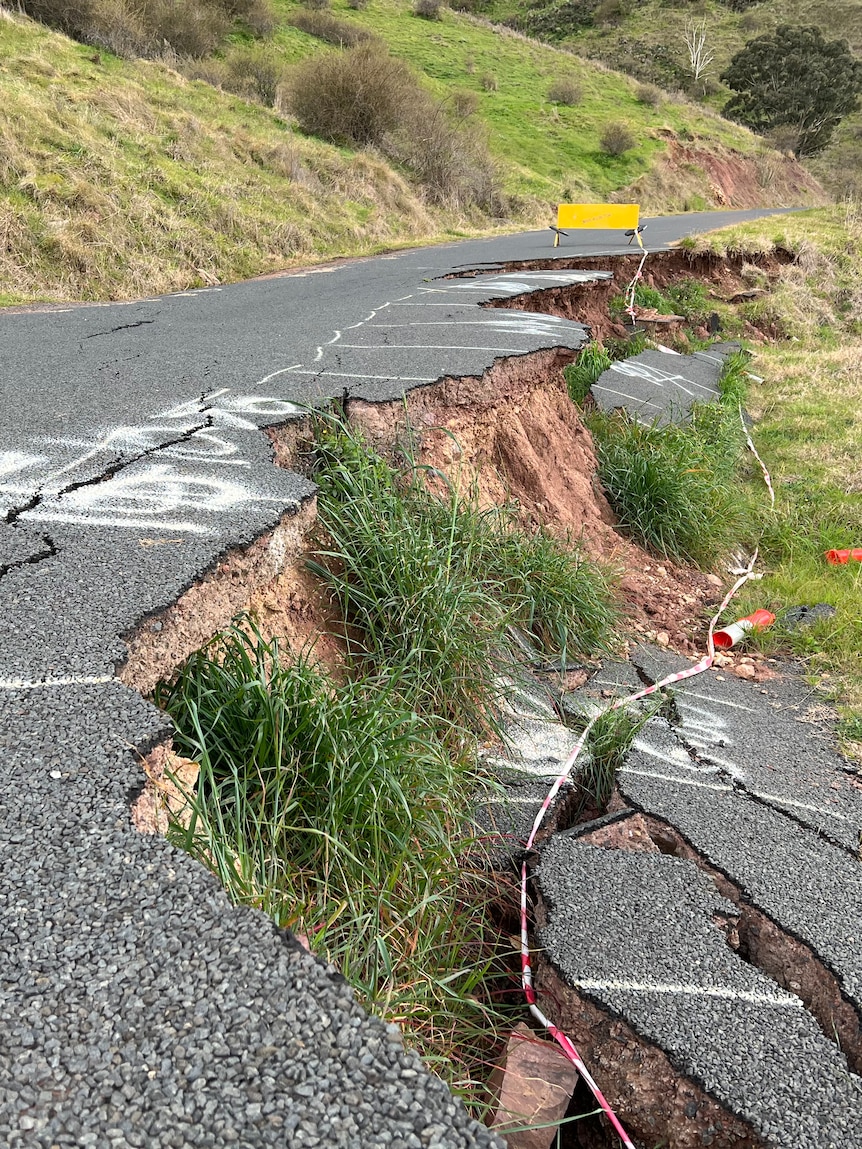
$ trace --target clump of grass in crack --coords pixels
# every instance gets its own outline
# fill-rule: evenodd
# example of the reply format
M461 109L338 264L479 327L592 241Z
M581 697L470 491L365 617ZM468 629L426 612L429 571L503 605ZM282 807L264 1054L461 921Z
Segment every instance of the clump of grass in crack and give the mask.
M482 789L468 759L447 754L426 723L397 697L397 682L378 676L334 686L303 656L283 659L277 642L233 627L188 661L173 684L159 686L156 699L174 719L176 750L201 762L201 771L189 826L173 825L171 837L215 872L236 902L262 908L278 922L307 936L314 951L337 965L367 1007L403 1024L435 1067L469 1095L478 1097L482 1065L500 1017L495 995L507 975L499 937L485 908L498 894L489 875L475 872L480 853L469 813Z
M589 810L594 816L605 812L615 787L617 772L621 768L637 734L647 722L667 705L667 699L662 695L644 700L638 707L623 707L607 710L597 719L588 736L584 751L584 757L577 775L580 794L577 817ZM579 716L570 721L574 728L582 732L588 723L586 717Z
M750 356L746 351L737 351L726 358L719 373L718 386L722 404L736 410L745 402L748 387Z
M612 360L607 351L599 344L591 341L580 353L575 363L567 366L564 371L569 396L578 406L582 406L592 386L604 372L610 368Z
M735 477L741 454L743 437L737 414L722 404L701 404L693 407L689 424L641 424L622 410L611 414L597 412L587 419L597 447L599 476L622 526L637 542L662 557L709 568L734 545L745 543L753 532L753 514L750 501Z
M435 471L433 489L425 482L426 471L409 464L402 474L369 448L355 432L323 418L317 424L319 522L329 544L311 566L327 581L346 621L349 650L355 663L398 668L400 695L435 723L439 732L497 733L500 677L511 656L506 630L513 624L527 631L546 654L565 658L570 652L593 653L613 645L616 616L609 577L595 564L542 530L529 535L516 527L513 507L480 509L474 491L462 496Z

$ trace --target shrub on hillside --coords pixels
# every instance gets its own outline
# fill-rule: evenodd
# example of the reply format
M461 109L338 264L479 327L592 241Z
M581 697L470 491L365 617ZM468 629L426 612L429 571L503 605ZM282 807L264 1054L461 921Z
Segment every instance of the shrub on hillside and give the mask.
M290 85L290 105L303 130L331 142L361 147L382 145L386 136L404 122L405 116L420 89L409 67L403 62L392 58L381 43L370 41L343 52L317 55L301 63L294 72Z
M658 107L662 101L663 94L660 88L654 84L646 83L638 86L635 93L636 100L641 104L652 107Z
M240 24L259 36L273 30L276 20L267 0L153 0L59 0L21 0L21 7L28 15L75 38L124 56L161 56L167 51L177 56L197 58L207 55L218 46L233 26Z
M304 131L332 142L358 147L374 147L410 170L425 189L426 198L435 203L447 203L460 208L475 206L494 211L500 206L499 176L480 130L464 111L455 108L455 120L444 103L436 101L420 84L406 64L389 56L384 45L375 39L345 51L317 56L298 65L288 86L288 103Z
M334 45L342 47L352 47L374 38L373 33L357 24L337 18L324 9L313 9L305 8L297 11L289 18L288 23L306 33Z
M574 106L580 103L583 95L581 87L574 80L567 78L561 78L552 82L548 89L547 97L550 102L569 106Z
M484 73L480 79L480 82L483 89L488 92L496 92L499 87L498 78L492 73Z
M442 0L414 0L413 11L415 15L425 19L437 21L442 19Z
M618 157L623 155L634 147L636 143L636 139L630 127L623 121L612 121L605 126L600 137L600 143L602 151L611 156Z

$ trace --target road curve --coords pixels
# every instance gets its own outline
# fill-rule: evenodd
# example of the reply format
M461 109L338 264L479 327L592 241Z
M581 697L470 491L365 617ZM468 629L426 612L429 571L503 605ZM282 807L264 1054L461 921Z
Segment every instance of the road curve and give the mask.
M231 548L246 547L311 497L308 480L275 467L262 427L289 419L311 404L347 394L382 401L447 375L477 375L501 358L555 346L580 347L585 335L580 325L542 315L479 308L482 301L577 279L573 270L499 274L501 263L632 251L617 234L591 233L552 249L550 232L535 232L354 261L132 303L9 310L0 315L4 398L0 439L0 612L0 746L0 843L4 894L0 908L0 1142L12 1146L414 1146L421 1148L497 1145L382 1023L365 1017L338 976L290 943L262 913L233 908L211 875L160 838L140 836L130 826L130 800L143 782L138 759L169 733L165 717L117 678L127 651L122 636L171 603ZM647 240L654 251L688 233L770 213L733 211L648 221ZM488 274L461 280L441 277L478 267Z

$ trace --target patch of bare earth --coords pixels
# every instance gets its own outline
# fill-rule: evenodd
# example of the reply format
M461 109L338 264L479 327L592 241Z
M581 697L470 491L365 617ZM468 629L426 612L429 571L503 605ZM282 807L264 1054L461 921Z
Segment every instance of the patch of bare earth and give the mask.
M553 315L587 324L596 342L626 335L628 330L609 314L609 299L622 293L631 281L640 263L642 253L638 251L629 256L545 259L502 266L504 270L561 270L570 269L611 272L612 278L597 282L560 286L492 301L488 306L502 309L523 310ZM763 294L766 288L753 288L749 276L756 271L770 284L776 281L782 268L793 261L792 253L780 251L763 255L729 253L723 256L707 252L690 252L681 249L668 252L651 252L642 269L642 283L660 290L684 279L695 279L707 285L710 297L723 302L733 302ZM656 325L655 337L679 341L685 321L678 320ZM756 342L772 338L780 333L760 330L750 325L745 335ZM700 339L708 336L706 329L696 328L695 333Z
M128 656L118 675L123 682L144 694L150 694L160 680L168 679L191 654L195 653L239 614L249 612L265 639L277 635L295 653L313 646L313 657L334 671L340 664L341 656L335 632L334 617L325 594L305 569L310 533L316 520L316 501L311 499L295 512L288 512L274 530L265 534L246 549L231 549L215 566L165 610L145 620L127 639Z

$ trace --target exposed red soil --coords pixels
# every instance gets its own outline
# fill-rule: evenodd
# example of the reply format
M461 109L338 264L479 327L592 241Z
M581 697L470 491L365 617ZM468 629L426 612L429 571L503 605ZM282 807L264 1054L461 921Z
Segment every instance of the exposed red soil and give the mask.
M504 265L504 270L560 270L571 269L612 272L612 278L598 282L555 287L493 301L490 307L550 314L586 324L597 343L626 334L626 329L609 315L609 299L622 293L637 271L642 257L640 252L627 256L537 260L527 263ZM728 302L740 293L750 290L750 284L744 276L745 269L756 268L772 282L777 278L781 269L794 259L790 252L779 251L766 255L742 255L730 253L726 256L678 251L650 253L642 269L641 280L645 285L662 289L682 279L695 279L707 285L711 298ZM656 337L670 340L678 336L684 323L677 321L657 325ZM751 326L746 335L756 341L777 337L780 333Z
M554 534L581 544L588 555L606 562L620 574L620 589L637 633L689 654L702 650L705 635L703 620L706 605L717 601L721 579L653 559L617 532L615 517L598 483L592 438L568 396L562 371L573 353L555 350L498 362L480 378L449 379L410 392L405 401L373 404L356 400L347 401L348 418L363 429L371 441L386 451L409 439L418 463L438 469L462 490L475 486L481 506L513 502L525 527L542 526Z

